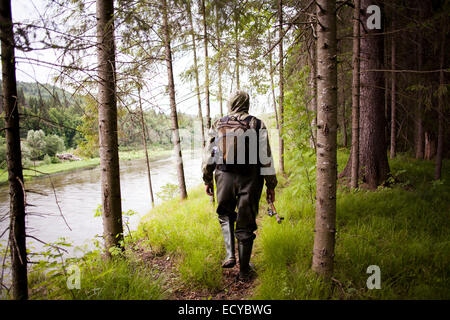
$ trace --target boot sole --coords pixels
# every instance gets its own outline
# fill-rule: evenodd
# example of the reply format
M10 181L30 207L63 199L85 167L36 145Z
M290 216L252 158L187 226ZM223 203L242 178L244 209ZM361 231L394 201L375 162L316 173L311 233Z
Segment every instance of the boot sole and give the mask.
M232 268L236 265L236 261L230 260L222 264L222 268Z

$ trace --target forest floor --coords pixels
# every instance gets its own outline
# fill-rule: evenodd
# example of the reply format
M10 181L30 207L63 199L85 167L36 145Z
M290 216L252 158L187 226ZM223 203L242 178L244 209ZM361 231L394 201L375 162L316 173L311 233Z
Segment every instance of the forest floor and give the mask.
M126 237L126 252L109 261L99 258L102 249L66 264L77 263L81 268L82 280L81 290L67 291L65 274L61 274L57 289L48 290L49 278L30 273L31 298L41 299L237 299L278 299L450 299L450 249L448 237L450 230L450 170L444 170L441 181L433 181L434 162L421 161L400 155L390 162L392 176L386 184L374 191L361 189L349 191L344 180L340 182L337 197L336 240L333 279L326 283L310 270L314 233L314 197L315 183L303 173L314 163L306 159L303 166L294 166L295 161L286 163L290 176L279 178L276 203L277 211L286 219L280 224L267 215L264 192L261 200L257 234L252 259L258 274L254 281L247 283L236 281L238 266L228 270L220 268L225 253L220 228L214 208L201 186L188 190L188 200L171 199L157 206L144 216L135 232ZM378 266L381 271L381 289L368 289L369 266ZM339 170L343 168L349 155L341 150L338 154ZM443 167L448 168L450 161L445 160Z

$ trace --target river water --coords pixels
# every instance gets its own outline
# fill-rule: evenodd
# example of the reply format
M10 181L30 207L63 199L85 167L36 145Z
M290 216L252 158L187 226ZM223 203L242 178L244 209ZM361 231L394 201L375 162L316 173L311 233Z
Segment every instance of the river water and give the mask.
M27 233L47 243L56 242L61 236L74 245L69 251L70 256L78 255L83 252L75 247L87 249L93 248L92 240L103 233L101 217L95 217L95 212L101 202L100 168L96 167L51 176L58 203L56 203L52 186L48 177L39 177L25 183L26 189L35 190L46 193L46 195L27 192L27 202L33 206L27 207L27 215L26 219ZM124 218L131 230L135 230L140 220L151 208L149 189L145 159L121 161L120 177L121 181L122 211L134 210L137 214ZM162 202L157 194L166 183L177 184L176 166L174 156L151 162L152 185L156 204ZM201 151L197 150L193 151L189 150L183 152L183 162L187 188L198 185L201 181ZM9 208L9 190L7 185L2 185L0 189L0 214L8 213ZM33 252L40 252L43 248L43 244L31 238L27 238L27 246ZM0 223L0 233L9 225L9 218ZM6 246L7 232L0 240ZM67 222L67 226L58 209L58 204ZM125 233L128 229L124 225Z

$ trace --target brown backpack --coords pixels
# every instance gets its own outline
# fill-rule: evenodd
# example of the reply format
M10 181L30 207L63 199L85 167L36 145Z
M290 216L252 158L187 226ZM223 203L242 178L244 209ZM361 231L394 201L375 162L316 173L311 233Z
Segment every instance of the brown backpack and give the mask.
M259 164L259 159L258 154L259 150L258 145L258 132L261 126L261 121L257 119L255 128L251 128L250 122L254 117L249 115L248 117L240 121L237 116L229 115L220 119L217 125L218 136L217 141L218 152L216 162L220 170L228 171L232 169L234 171L237 169L239 171L247 170L249 166L254 166Z

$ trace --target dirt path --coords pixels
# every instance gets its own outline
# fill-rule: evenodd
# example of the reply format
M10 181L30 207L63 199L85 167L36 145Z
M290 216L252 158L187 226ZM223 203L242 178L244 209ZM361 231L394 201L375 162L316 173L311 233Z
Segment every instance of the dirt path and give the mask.
M172 300L206 300L210 299L215 300L244 300L249 298L252 294L255 284L256 279L246 282L237 280L239 269L238 263L235 267L228 269L222 269L223 277L222 285L220 289L215 290L203 288L191 288L182 282L177 271L175 258L170 255L157 255L140 247L136 252L140 257L143 263L162 275L165 279L164 286L168 293L167 299Z

